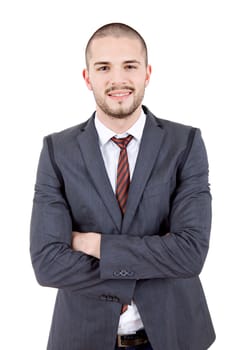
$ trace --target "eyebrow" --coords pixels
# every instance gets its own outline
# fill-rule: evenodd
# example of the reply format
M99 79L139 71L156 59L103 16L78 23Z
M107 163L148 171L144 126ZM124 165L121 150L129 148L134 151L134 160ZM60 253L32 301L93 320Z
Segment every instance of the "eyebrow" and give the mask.
M137 60L128 60L123 62L125 63L123 64L129 64L133 63L137 64L141 64L141 62Z
M95 61L94 66L101 65L107 65L111 63L107 61L98 61L100 62L96 62Z
M125 64L133 64L133 63L141 65L140 64L142 63L139 61L134 59L132 60L127 60L122 63ZM94 66L104 65L108 65L112 63L108 61L98 61L100 62L96 62L95 61Z

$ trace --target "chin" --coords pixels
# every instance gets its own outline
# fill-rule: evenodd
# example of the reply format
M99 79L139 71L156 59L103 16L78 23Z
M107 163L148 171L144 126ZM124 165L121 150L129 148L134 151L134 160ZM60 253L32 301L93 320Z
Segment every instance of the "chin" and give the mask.
M123 110L125 109L117 110L109 110L109 114L108 112L107 114L114 118L119 119L124 119L129 117L134 113L136 109L130 108L132 109L127 109Z
M139 105L136 105L138 106L131 104L133 105L127 106L120 106L116 108L109 108L107 114L113 117L113 118L122 119L130 117L139 107Z

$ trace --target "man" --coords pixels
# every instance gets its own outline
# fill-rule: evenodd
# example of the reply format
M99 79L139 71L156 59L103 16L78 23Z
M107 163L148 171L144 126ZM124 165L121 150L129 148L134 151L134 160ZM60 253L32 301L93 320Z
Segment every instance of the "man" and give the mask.
M46 137L39 162L31 225L31 256L37 279L41 285L58 288L58 292L48 344L48 350L112 350L116 349L191 350L203 350L208 348L216 338L198 275L201 271L208 251L211 221L211 200L208 182L208 164L205 148L199 129L156 118L142 103L145 89L150 80L151 70L148 60L146 45L140 34L125 24L113 23L99 28L90 39L86 48L86 68L82 73L88 88L93 92L96 103L96 111L87 122L64 131Z

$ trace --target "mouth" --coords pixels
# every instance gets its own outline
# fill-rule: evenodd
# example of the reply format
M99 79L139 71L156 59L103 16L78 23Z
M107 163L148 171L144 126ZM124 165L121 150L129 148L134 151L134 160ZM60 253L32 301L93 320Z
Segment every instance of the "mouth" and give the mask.
M108 97L109 97L113 100L122 101L126 99L131 95L132 95L133 91L134 90L128 89L129 90L124 89L126 90L114 90L110 91L107 93Z

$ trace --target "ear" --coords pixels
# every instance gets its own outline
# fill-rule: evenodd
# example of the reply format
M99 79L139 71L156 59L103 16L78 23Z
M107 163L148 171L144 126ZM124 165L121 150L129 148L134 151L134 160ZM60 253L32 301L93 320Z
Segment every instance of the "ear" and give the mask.
M87 86L89 90L92 90L92 87L90 81L89 74L87 69L84 69L82 73L84 79Z
M147 87L149 83L151 74L152 73L152 69L151 65L148 65L146 69L146 76L145 87Z

